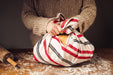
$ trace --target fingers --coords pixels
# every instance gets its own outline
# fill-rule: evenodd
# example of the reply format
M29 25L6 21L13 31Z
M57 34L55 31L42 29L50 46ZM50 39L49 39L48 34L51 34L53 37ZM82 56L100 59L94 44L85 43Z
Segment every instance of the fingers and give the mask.
M49 33L53 36L55 36L59 34L60 33L56 25L55 25Z
M60 33L63 34L63 30L59 24L57 27L60 35Z
M51 31L49 33L53 36L55 36L61 33L62 35L63 31L63 30L59 25L55 24Z
M62 35L63 31L63 30L59 24L55 23L54 24L52 20L51 22L48 23L47 27L46 31L47 29L47 32L51 34L51 36L55 36L61 33Z
M48 33L52 36L55 36L57 34L53 31L52 31Z
M60 32L57 26L54 28L54 32L57 34L61 33Z

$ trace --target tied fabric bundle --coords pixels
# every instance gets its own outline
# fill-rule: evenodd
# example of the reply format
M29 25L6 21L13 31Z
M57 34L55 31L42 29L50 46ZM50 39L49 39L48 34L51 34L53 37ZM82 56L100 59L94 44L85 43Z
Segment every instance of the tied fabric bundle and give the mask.
M94 50L94 46L81 34L76 30L74 29L78 23L78 19L76 18L72 18L65 20L60 20L59 23L60 21L61 28L63 28L65 34L68 34L68 36L64 45L62 42L64 40L61 40L59 36L60 36L60 35L52 37L49 33L47 33L38 41L34 47L33 52L34 59L39 62L46 64L48 64L60 66L72 66L78 63L84 62L85 61L90 60L93 55ZM62 14L58 15L60 19L61 19L61 15ZM53 21L55 22L53 23L57 23L59 21Z

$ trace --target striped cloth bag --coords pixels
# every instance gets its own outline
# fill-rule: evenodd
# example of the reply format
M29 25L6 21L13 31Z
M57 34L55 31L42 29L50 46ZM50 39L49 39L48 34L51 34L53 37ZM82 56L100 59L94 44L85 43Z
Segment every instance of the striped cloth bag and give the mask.
M94 46L81 34L76 30L74 28L77 24L78 23L78 19L76 18L71 18L66 20L65 20L61 22L60 23L61 27L64 29L64 33L68 34L68 37L65 44L66 45L62 44L62 43L58 36L56 36L52 37L51 35L47 33L38 41L34 47L33 52L34 59L39 62L46 64L48 64L60 66L72 66L78 63L84 62L85 61L90 60L93 55L94 50Z

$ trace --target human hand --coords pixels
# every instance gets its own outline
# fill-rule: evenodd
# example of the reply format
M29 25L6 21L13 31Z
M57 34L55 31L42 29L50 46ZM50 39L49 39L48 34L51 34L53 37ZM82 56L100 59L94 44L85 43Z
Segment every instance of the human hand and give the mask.
M47 26L47 31L51 36L55 36L59 34L63 34L63 30L59 24L55 23L54 24L54 20L52 21L50 21Z

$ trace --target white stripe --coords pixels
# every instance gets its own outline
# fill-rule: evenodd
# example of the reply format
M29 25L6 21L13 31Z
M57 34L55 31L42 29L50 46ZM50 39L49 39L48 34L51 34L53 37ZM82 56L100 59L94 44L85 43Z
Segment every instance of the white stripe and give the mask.
M41 57L38 57L37 52L37 44L36 44L33 49L33 52L37 60L38 59L40 62L45 63L44 61L39 58Z
M40 55L41 55L43 59L51 64L57 65L51 61L50 61L45 52L44 46L43 43L45 39L44 39L40 45L39 52L40 50ZM46 48L47 49L47 52L50 57L51 57L50 54L49 50ZM48 46L46 43L46 47ZM46 41L47 43L47 40Z
M77 55L78 53L78 52L68 46L66 48L70 51ZM77 47L77 44L76 45Z
M94 51L94 46L91 44L87 45L81 44L79 44L80 47L78 48L82 51Z
M51 43L58 52L63 56L64 55L64 51L61 49L61 45L56 39L52 39ZM62 45L63 45L63 44L62 43Z
M50 57L56 62L65 66L70 66L70 65L64 62L60 59L59 59L55 53L49 48L50 53Z
M88 53L80 54L79 52L78 56L83 57L92 57L94 55L92 54L86 54Z
M77 22L69 22L67 26L74 26L74 28L77 24Z

